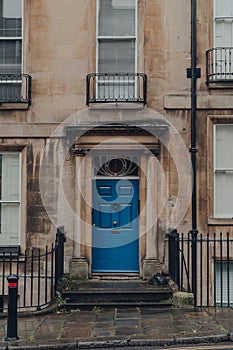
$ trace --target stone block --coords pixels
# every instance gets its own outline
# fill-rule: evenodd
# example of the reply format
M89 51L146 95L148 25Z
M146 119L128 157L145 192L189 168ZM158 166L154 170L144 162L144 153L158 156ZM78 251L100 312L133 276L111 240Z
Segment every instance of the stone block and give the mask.
M86 258L85 257L81 257L79 258L73 258L71 262L70 263L70 278L72 279L83 280L88 279L88 263Z
M181 292L177 292L173 294L173 305L174 307L178 307L193 306L194 304L194 297L193 293Z
M143 262L143 279L148 280L146 279L151 279L157 272L161 272L161 265L158 259L145 259Z

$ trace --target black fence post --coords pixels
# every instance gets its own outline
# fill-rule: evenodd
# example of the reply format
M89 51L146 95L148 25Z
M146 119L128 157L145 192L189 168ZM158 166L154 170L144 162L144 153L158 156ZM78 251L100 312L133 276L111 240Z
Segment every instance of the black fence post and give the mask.
M91 80L90 75L87 75L86 78L86 104L88 107L90 100L90 82Z
M57 290L58 282L63 275L64 271L64 242L66 242L66 240L64 232L64 226L62 226L57 228L56 240L55 253L55 293Z
M143 83L143 93L144 107L147 103L147 76L145 73Z
M0 313L2 313L4 308L4 295L0 295Z
M4 339L7 341L13 341L19 339L17 335L17 308L18 288L18 278L17 276L12 274L13 275L8 276L7 281L8 279L8 308L7 329L7 337Z
M179 233L176 231L178 230L174 230L168 233L169 243L169 274L173 280L178 286L180 289L180 270L179 251Z

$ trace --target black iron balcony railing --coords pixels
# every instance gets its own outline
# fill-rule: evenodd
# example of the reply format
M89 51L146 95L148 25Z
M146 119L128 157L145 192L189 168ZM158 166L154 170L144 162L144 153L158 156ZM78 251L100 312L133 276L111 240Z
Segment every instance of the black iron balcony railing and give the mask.
M214 83L226 83L233 82L233 48L231 47L220 47L218 48L213 48L209 49L206 53L206 66L207 84Z
M87 75L86 80L86 104L88 105L91 103L122 103L127 102L142 103L145 105L147 101L147 78L146 74L142 73L92 73Z
M31 76L27 74L7 74L3 73L5 74L0 74L0 103L26 103L31 104Z

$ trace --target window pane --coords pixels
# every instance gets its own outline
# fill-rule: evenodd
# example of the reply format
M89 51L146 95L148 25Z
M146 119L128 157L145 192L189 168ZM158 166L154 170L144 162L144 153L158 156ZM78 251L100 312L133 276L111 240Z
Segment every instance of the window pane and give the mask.
M224 16L226 17L233 16L233 4L232 0L215 0L215 15L218 16Z
M233 262L229 262L229 281L228 280L227 268L227 264L226 262L222 262L222 270L221 267L221 263L216 261L215 265L216 277L216 287L215 285L216 291L216 304L220 304L221 302L221 279L223 284L222 289L222 300L223 304L227 305L228 303L228 292L227 287L229 282L229 290L230 288L229 302L232 306L233 302Z
M135 0L99 0L100 7L99 12L99 36L135 36Z
M21 18L22 16L21 10L22 8L22 4L21 0L3 0L3 17L6 18Z
M4 40L0 41L0 73L13 73L18 74L16 73L21 73L21 65L22 45L21 40Z
M215 22L215 47L232 47L233 45L233 37L232 33L233 25L233 17L232 20L226 19L217 19Z
M0 157L0 200L6 201L10 200L11 201L19 201L20 199L20 195L19 191L20 187L19 185L20 177L19 154L1 154Z
M99 73L115 73L119 72L124 73L134 73L135 61L135 40L123 40L125 41L117 40L105 40L99 42Z
M233 175L230 171L230 173L216 173L215 176L215 216L233 218Z
M16 37L14 36L21 37L22 35L22 0L0 0L0 36L5 37Z
M225 125L216 125L216 146L215 165L216 169L228 168L233 169L233 158L232 154L233 144L233 125L229 124Z
M0 205L0 244L1 246L8 245L18 245L19 243L19 204L7 203L3 203L1 204Z

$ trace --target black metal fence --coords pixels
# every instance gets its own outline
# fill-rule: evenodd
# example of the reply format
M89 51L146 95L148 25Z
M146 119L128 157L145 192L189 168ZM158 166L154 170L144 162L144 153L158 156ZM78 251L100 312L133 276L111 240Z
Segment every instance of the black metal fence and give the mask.
M214 83L224 83L233 82L233 48L231 47L221 47L219 48L213 48L209 49L206 53L206 66L207 84Z
M18 305L19 309L25 309L38 310L48 305L54 298L56 294L58 281L62 276L64 272L64 243L65 241L64 228L62 227L57 229L56 239L55 243L51 244L50 250L46 245L44 252L40 249L32 250L29 255L26 251L24 255L2 253L0 257L0 310L2 313L7 306L8 290L7 277L12 274L16 275L18 278Z
M20 103L24 102L29 104L27 105L31 105L31 76L27 74L0 74L0 103Z
M147 101L147 78L146 74L142 73L92 73L87 75L86 80L86 104L88 105L91 103L108 103L127 102L142 103L145 105Z
M230 238L229 232L225 234L221 233L219 234L212 234L214 236L198 234L197 243L197 293L196 298L197 302L197 306L233 306L233 238ZM190 232L186 235L177 233L177 231L174 231L168 234L169 272L171 277L178 286L180 291L192 292L192 258L191 254L192 244L192 238Z

